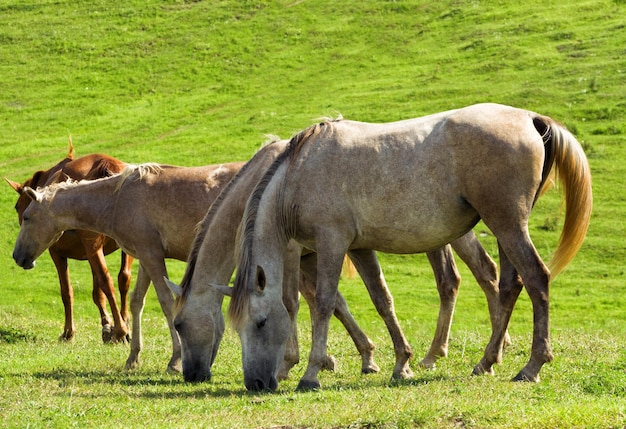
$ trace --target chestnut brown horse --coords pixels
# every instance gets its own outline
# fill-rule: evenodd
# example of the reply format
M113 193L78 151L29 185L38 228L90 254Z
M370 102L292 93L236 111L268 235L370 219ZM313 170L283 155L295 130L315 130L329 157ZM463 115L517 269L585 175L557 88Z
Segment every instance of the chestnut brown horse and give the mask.
M130 287L132 258L121 252L121 267L117 278L120 295L120 306L118 306L112 280L108 270L104 256L119 249L115 241L104 235L84 230L67 230L59 240L49 248L49 253L55 265L60 283L60 289L65 311L65 320L64 329L59 339L65 341L73 340L76 331L73 310L73 290L70 280L67 259L88 260L91 268L93 280L92 298L99 311L102 328L102 338L104 342L127 341L129 330L127 325L128 321L127 296ZM39 188L70 178L74 180L90 180L109 176L120 172L126 167L125 163L107 155L93 154L74 159L74 148L70 139L69 150L66 158L47 170L37 172L22 184L7 180L11 187L20 195L15 206L21 226L23 213L32 200L23 193L24 187ZM112 320L106 309L107 299L111 308Z
M229 317L240 336L245 385L251 390L275 389L279 362L287 336L283 327L289 323L289 315L279 298L284 293L282 273L294 262L286 258L285 248L294 241L317 253L316 321L309 364L298 386L301 390L320 388L318 373L326 353L329 318L334 304L343 256L346 252L376 250L394 253L416 253L432 251L469 232L481 218L498 240L501 272L498 317L483 357L473 370L475 374L493 373L493 365L501 360L504 338L513 308L521 291L525 286L533 305L534 323L531 358L513 380L538 381L542 366L553 359L549 336L549 282L569 264L582 245L590 221L592 204L591 176L584 150L572 134L549 117L521 109L494 104L480 104L418 118L384 124L372 124L345 120L326 121L299 132L267 171L248 200L244 214L235 282L229 307ZM563 186L566 208L563 229L549 269L541 259L529 235L528 222L534 204L548 184L548 178L554 169Z

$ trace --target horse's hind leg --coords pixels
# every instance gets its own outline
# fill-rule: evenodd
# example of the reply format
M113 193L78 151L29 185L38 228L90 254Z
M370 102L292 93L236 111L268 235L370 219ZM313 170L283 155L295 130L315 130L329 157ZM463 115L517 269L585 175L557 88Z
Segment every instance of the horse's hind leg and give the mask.
M94 287L93 290L93 298L101 313L102 319L102 338L104 342L114 342L125 341L128 334L128 328L125 321L121 317L119 308L116 299L112 280L107 268L102 245L88 251L88 258L92 271ZM106 300L108 300L113 316L113 327L110 326L109 316L106 313Z
M409 360L412 356L412 350L402 330L395 314L393 299L388 288L375 252L368 250L354 250L347 253L356 267L367 288L369 294L376 309L386 325L394 345L394 350L396 358L396 363L392 374L392 378L409 378L413 376L413 373L409 366Z
M49 252L57 270L60 286L60 291L64 307L65 319L63 332L59 337L59 341L71 341L74 337L76 330L74 323L73 310L73 290L70 281L67 258L50 248Z
M499 305L499 291L497 265L485 250L476 237L473 231L471 231L451 243L453 249L469 268L485 294L487 300L492 328L492 332L495 327ZM505 333L504 346L511 345L510 337L508 331Z
M440 299L440 306L436 330L429 352L419 364L422 368L433 369L438 358L447 356L449 338L451 323L461 279L456 266L450 245L446 245L436 251L428 252L427 255L434 272L438 291Z
M500 284L500 312L497 325L487 346L483 357L474 370L474 374L493 373L492 365L501 361L501 353L507 327L516 301L522 288L526 287L533 305L534 318L533 341L530 361L518 374L513 380L518 381L539 381L539 372L543 364L551 361L553 357L550 346L549 333L549 297L548 293L549 279L549 273L526 234L518 239L507 241L507 247L500 242L501 277ZM521 279L515 266L523 269Z

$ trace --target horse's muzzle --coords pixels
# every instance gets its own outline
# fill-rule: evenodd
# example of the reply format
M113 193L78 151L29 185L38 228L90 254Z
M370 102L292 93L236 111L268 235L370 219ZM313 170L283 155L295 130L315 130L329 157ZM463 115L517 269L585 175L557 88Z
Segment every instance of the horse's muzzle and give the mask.
M245 380L245 385L247 390L252 391L258 392L263 391L268 391L273 392L277 389L278 385L276 378L272 376L267 382L259 378L252 380Z
M13 254L13 258L18 266L22 267L23 269L28 270L34 268L35 264L35 262L32 258L28 258L21 256L15 252Z
M185 382L194 383L207 382L211 380L212 375L210 371L206 372L207 371L194 371L186 370L183 366L183 377Z

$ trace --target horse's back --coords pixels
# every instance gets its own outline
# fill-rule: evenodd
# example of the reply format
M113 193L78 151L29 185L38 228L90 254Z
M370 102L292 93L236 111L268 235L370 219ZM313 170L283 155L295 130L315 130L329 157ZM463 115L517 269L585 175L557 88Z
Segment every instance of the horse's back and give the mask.
M355 237L353 246L370 246L374 241L378 250L410 253L435 249L467 232L478 220L484 195L494 194L504 199L516 184L502 180L503 173L523 176L517 181L539 185L543 160L542 139L533 127L530 112L493 104L485 104L387 124L372 124L350 121L332 122L308 143L303 144L296 159L292 161L285 180L285 196L291 205L297 207L301 225L345 225ZM535 159L519 156L520 152L530 152ZM313 236L315 232L311 229L303 233Z

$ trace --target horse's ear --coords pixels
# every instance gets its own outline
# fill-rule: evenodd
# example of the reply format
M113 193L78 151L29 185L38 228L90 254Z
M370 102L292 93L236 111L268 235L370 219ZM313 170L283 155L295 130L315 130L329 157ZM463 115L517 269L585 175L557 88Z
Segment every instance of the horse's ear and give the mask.
M179 299L182 295L182 288L178 285L169 280L166 276L163 277L166 283L174 295Z
M217 291L222 294L226 296L232 297L232 287L222 285L212 284L208 284L212 287Z
M5 178L5 180L17 193L21 194L22 192L22 185L19 183L12 181L7 178Z
M31 188L27 186L23 188L23 193L25 194L32 200L39 203L42 202L43 198L42 194Z
M74 150L71 133L69 136L69 147L67 157L68 159L73 160L74 158Z

